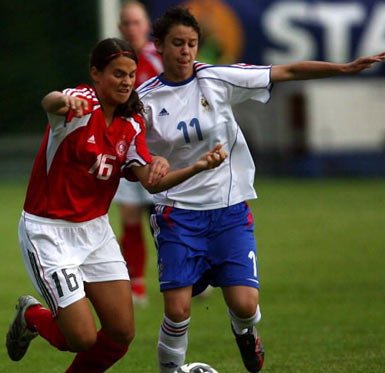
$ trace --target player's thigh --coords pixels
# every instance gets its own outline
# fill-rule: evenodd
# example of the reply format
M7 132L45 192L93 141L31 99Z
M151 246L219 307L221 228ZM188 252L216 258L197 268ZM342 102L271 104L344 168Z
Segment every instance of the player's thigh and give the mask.
M189 286L181 288L171 289L163 291L164 305L164 309L166 316L170 319L175 322L181 322L185 320L190 317L190 313L192 293L192 286Z
M200 211L196 211L174 208L170 206L156 205L150 218L153 235L157 250L157 260L159 275L160 288L162 292L168 290L189 287L196 283L209 268L206 258L206 254L208 250L207 245L208 241L206 237L207 231L207 220Z
M59 307L58 312L57 321L60 329L64 336L71 351L81 351L89 349L96 341L97 335L97 331L93 316L88 302L86 298L83 298L64 308Z
M83 260L82 256L89 254L86 250L80 251L73 243L71 238L77 236L82 229L65 225L59 225L36 221L33 220L28 217L24 217L20 220L19 229L19 239L25 265L29 275L36 289L45 300L56 318L58 309L64 309L85 297L82 274L79 268Z
M135 332L133 307L130 283L126 280L118 280L112 281L85 283L85 290L87 295L94 307L103 328L109 337L119 343L128 345L133 338Z
M215 235L210 241L209 257L212 265L212 284L215 286L225 287L242 285L255 288L259 288L258 264L255 239L251 213L247 203L240 203L226 209L215 229L216 229Z
M226 287L243 285L255 288L259 288L258 262L256 252L256 244L254 235L252 231L241 226L237 226L226 230L219 234L217 238L211 242L210 251L210 260L213 266L212 275L212 282L213 286Z
M240 285L241 286L233 286L223 287L222 290L225 301L228 307L238 316L244 318L250 317L254 315L256 311L259 300L259 292L257 288L253 287Z

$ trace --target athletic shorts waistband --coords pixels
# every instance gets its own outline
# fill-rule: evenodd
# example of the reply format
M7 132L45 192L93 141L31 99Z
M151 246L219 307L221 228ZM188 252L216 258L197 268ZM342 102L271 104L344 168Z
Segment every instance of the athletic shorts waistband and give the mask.
M27 212L23 210L21 216L26 220L33 222L38 222L36 223L51 225L67 227L80 227L85 226L97 220L104 220L108 221L108 214L103 215L88 221L82 222L71 222L66 220L58 219L54 219L38 216L28 213Z

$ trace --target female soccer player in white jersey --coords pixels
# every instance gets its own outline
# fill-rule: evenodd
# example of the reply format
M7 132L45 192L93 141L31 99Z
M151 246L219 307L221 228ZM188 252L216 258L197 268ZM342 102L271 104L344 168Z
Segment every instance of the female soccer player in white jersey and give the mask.
M146 131L147 142L151 153L167 157L172 169L186 166L196 159L202 151L207 151L220 142L229 155L223 164L214 170L197 175L175 187L154 196L155 213L150 217L158 252L159 281L164 300L164 319L160 329L158 345L159 372L172 372L184 362L187 345L187 332L190 320L190 309L191 297L203 289L208 284L222 288L224 299L228 307L231 324L245 366L249 372L258 372L262 367L264 359L263 349L254 325L260 320L258 264L253 231L253 219L246 201L257 197L253 187L254 177L254 165L244 137L233 116L231 105L249 99L265 103L269 100L272 83L291 80L319 78L359 72L384 59L384 54L362 58L347 64L337 64L321 62L304 62L278 66L257 66L242 64L226 66L215 66L195 62L200 36L199 26L194 18L186 9L172 8L154 23L153 31L157 50L163 57L164 73L144 83L137 91L145 107Z
M19 226L19 238L26 267L36 289L44 298L51 310L46 309L32 296L23 296L19 300L15 317L7 334L6 343L10 359L17 361L23 357L32 339L39 334L58 349L79 352L66 372L102 372L106 370L124 355L134 335L134 323L129 275L118 244L109 224L107 212L122 176L138 180L151 192L161 191L173 186L202 171L220 165L227 155L218 146L184 169L173 171L164 176L163 164L151 166L152 159L146 146L143 120L141 116L142 105L133 89L137 64L136 54L127 42L117 39L106 39L97 44L91 55L90 67L93 86L81 85L73 89L52 92L43 98L42 105L48 116L49 123L32 171L23 212ZM87 298L91 301L100 320L101 328L98 332Z

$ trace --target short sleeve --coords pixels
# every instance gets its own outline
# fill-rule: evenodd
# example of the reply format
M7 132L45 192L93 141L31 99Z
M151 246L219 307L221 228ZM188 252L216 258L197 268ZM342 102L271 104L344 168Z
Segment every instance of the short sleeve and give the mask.
M133 137L130 143L127 153L125 162L122 169L123 177L130 181L138 181L130 168L134 166L144 166L152 162L152 158L149 152L146 141L144 120L141 116L135 115L130 121L136 133Z
M95 105L99 105L99 101L96 97L94 90L88 85L82 85L75 88L68 88L63 90L62 93L70 96L74 96L82 99L88 101L88 109L84 112L84 117L88 114L92 113ZM63 127L74 119L74 111L70 110L66 116L62 116L51 113L47 113L47 115L50 126L54 132L58 131L60 132L62 127ZM82 121L81 117L79 120Z
M97 100L93 91L86 86L83 89L81 85L75 89L65 89L62 93L67 95L76 97L87 101L88 103L88 109L84 112L85 116L93 111L93 107L95 104L99 104L98 100ZM67 115L67 119L65 120L70 123L74 116L74 113L71 109Z

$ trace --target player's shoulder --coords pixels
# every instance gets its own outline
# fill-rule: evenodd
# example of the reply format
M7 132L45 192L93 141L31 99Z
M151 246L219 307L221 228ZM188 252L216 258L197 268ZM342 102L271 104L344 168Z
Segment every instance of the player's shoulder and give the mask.
M210 64L198 61L195 61L193 66L194 70L194 72L199 80L199 78L208 77L214 77L227 72L226 71L230 65L220 65Z
M156 50L154 43L152 41L148 41L144 46L141 51L141 54L146 55L155 55L160 57Z
M210 64L198 61L194 61L193 66L194 72L197 73L208 68L212 68L218 66L216 65Z
M99 101L96 95L96 93L93 87L87 84L82 84L72 88L67 88L61 91L62 93L70 96L78 97L77 98L86 100L88 103L88 109L85 109L84 114L91 114L99 110L100 110L101 106ZM75 118L81 122L84 120L84 117L80 118L75 117L75 114L73 110L70 110L66 117L66 121L69 122ZM52 120L50 123L52 124Z
M136 132L140 132L145 126L144 118L139 114L133 114L132 116L128 117L121 117L121 120L126 123L130 123L133 128L134 128Z
M62 91L64 94L81 98L85 99L94 103L95 104L99 104L99 102L97 98L96 93L93 87L87 84L81 84L74 88L67 88Z
M144 127L144 122L145 124L143 116L139 114L133 114L131 118L132 120L133 121L134 121L140 125L138 126Z
M162 81L159 76L156 76L149 79L140 85L136 90L140 99L142 99L147 96L149 96L147 98L151 97L151 94L156 91L164 87L165 87L165 85Z
M263 70L270 69L272 66L261 66L250 64L244 63L224 64L220 65L220 64L216 65L204 63L203 62L195 61L194 64L194 70L198 77L204 73L205 75L210 74L214 75L223 73L236 72L246 70Z

